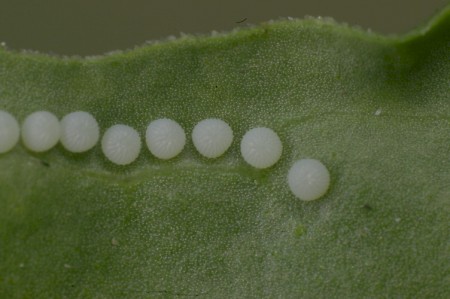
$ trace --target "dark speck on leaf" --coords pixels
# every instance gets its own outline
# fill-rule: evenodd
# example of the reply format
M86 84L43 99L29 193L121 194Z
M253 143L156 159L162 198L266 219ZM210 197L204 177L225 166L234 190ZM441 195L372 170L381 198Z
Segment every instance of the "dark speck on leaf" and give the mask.
M367 211L372 211L373 210L372 206L371 206L368 204L364 204L362 208Z
M248 19L247 18L243 18L242 20L236 22L236 24L239 24L244 22Z
M47 162L43 160L41 160L41 164L46 167L50 167L50 164Z

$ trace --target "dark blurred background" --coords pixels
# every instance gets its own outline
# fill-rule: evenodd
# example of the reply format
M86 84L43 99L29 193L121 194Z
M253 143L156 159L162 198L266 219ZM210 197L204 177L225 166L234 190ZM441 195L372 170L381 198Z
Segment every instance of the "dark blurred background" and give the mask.
M224 31L239 26L245 26L283 17L330 16L337 20L385 34L398 34L403 33L425 22L441 8L448 4L449 0L263 0L184 0L16 0L0 0L0 41L5 42L10 49L30 49L48 53L71 55L93 55L119 49L126 49L142 44L147 40L158 39L181 33L208 33L213 30ZM235 23L246 19L244 23Z

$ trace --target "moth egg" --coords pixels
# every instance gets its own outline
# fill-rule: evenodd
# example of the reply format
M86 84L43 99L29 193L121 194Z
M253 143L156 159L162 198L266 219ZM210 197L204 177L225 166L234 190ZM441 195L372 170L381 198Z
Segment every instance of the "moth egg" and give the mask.
M289 171L288 176L288 184L293 194L300 199L305 201L309 201L317 199L323 196L329 188L330 182L330 175L327 169L320 161L313 159L303 159L295 162Z
M160 159L170 159L178 155L183 149L185 145L186 141L186 136L184 131L180 125L176 122L170 119L165 118L152 121L148 126L146 132L146 143L151 153L155 156Z
M102 150L105 156L112 162L119 165L127 165L131 163L136 160L139 155L141 147L141 140L139 135L137 131L131 127L122 124L118 124L113 126L106 130L104 134L101 142Z
M280 159L282 152L282 144L280 139L274 131L268 128L258 127L250 130L244 135L241 141L241 153L243 158L247 163L256 168L262 169L270 167L276 163Z
M0 110L0 154L10 151L17 143L20 137L20 130L19 125L16 119L12 115L5 111Z
M37 152L43 152L48 150L55 146L58 142L60 138L61 134L61 126L59 121L57 117L53 114L47 111L38 111L27 116L22 126L22 140L24 144L29 150Z
M230 147L233 140L233 132L229 125L225 122L219 119L206 119L199 122L194 128L192 134L192 138L194 145L199 153L204 156L208 158L216 158L224 154L226 150Z
M65 149L71 152L78 153L84 152L89 150L95 146L99 139L99 127L95 118L89 113L81 111L78 111L67 114L61 121L61 142Z

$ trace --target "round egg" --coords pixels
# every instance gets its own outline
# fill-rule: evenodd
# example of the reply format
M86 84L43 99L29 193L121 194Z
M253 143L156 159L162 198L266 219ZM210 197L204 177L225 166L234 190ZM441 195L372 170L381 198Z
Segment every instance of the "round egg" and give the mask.
M64 148L71 152L78 153L88 151L96 145L100 136L98 123L95 118L89 113L81 111L78 111L65 115L61 121L61 142Z
M183 149L185 145L186 141L186 136L184 131L182 127L175 121L167 118L163 118L151 122L148 126L146 132L146 143L151 153L156 157L160 159L170 159L178 155Z
M244 160L253 167L261 169L267 168L272 166L280 159L282 152L282 144L280 139L274 131L268 128L262 127L254 128L246 132L241 141L241 153Z
M193 143L198 152L202 155L208 158L216 158L224 154L231 145L233 138L233 132L229 125L225 121L218 119L206 119L199 122L194 128L192 133L192 137Z
M112 162L119 165L127 165L131 163L136 160L139 155L141 147L141 140L139 135L137 131L131 127L122 124L118 124L107 129L102 138L101 144L102 150L105 156Z
M289 170L287 178L290 189L295 196L304 201L309 201L317 199L323 196L329 188L330 182L330 175L328 170L320 161L313 159L303 159L295 162Z
M0 154L10 151L17 143L20 137L20 130L19 125L17 121L14 116L7 112L0 109Z
M27 116L22 126L22 140L25 146L30 150L36 152L43 152L48 150L55 146L58 142L60 138L61 134L61 126L59 121L57 117L53 114L47 111L38 111Z

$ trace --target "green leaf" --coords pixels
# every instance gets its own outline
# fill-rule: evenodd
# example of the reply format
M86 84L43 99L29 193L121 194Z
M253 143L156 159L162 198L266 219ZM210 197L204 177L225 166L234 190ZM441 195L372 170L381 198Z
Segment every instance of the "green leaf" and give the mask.
M143 137L148 122L163 117L175 119L190 133L197 122L205 118L217 117L229 122L236 136L231 148L223 157L213 160L202 158L189 140L181 155L170 161L156 160L145 147L136 162L126 167L115 166L104 157L99 146L84 154L70 154L59 145L43 155L29 152L21 145L0 157L0 298L121 298L190 297L227 298L449 298L450 126L450 12L449 7L426 26L402 38L386 37L318 19L277 21L223 35L204 37L186 36L174 41L156 43L126 52L91 58L58 58L32 53L17 53L0 49L0 108L9 111L21 120L35 110L49 110L61 117L72 111L83 110L94 114L104 132L111 125L122 123L135 127ZM329 168L332 178L330 191L322 199L303 203L294 197L287 186L286 175L294 161L306 157L319 159ZM255 170L240 157L239 142L245 131L256 126L266 126L278 132L284 146L283 158L271 169Z

